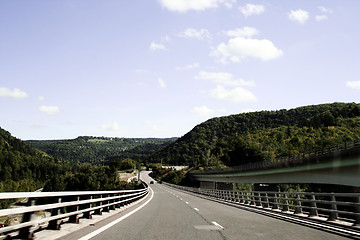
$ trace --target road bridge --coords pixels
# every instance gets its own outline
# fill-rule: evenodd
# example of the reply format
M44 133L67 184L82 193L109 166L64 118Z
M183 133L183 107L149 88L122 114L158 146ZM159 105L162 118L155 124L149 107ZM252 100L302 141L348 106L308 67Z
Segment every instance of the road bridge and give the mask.
M308 153L303 153L296 156L271 160L225 169L218 169L206 171L195 171L191 172L191 176L196 180L201 182L201 186L209 188L215 188L217 182L228 183L264 183L268 184L273 183L277 184L284 183L305 183L328 184L336 184L360 187L360 183L359 179L360 173L360 142L352 142L323 149Z

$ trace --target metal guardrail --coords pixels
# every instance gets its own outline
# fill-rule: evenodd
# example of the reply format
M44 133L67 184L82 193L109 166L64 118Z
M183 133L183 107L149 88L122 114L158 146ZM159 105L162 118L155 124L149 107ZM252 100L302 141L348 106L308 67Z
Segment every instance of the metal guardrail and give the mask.
M274 159L270 159L258 162L245 164L228 168L217 169L200 171L193 171L189 173L193 175L200 174L216 174L229 173L242 172L254 170L259 170L263 169L276 168L295 166L301 165L309 163L316 163L333 158L348 156L354 154L360 154L360 143L359 139L354 141L348 142L315 150L315 151L301 153L294 155Z
M163 183L169 186L182 190L233 203L261 208L269 210L298 215L305 217L316 217L321 220L347 223L347 225L360 225L360 193L325 193L303 192L285 192L263 191L234 191L224 190L206 189L187 187L166 183Z
M142 198L148 194L149 189L145 182L143 184L144 188L136 190L107 191L59 192L32 192L0 193L0 200L9 199L16 199L29 198L27 206L4 209L0 210L0 217L4 217L17 216L21 219L21 223L0 228L0 238L9 235L18 235L15 237L22 239L32 239L35 231L45 228L50 229L59 230L63 222L67 222L78 223L80 217L90 219L94 213L100 215L104 212L108 212L129 204ZM45 217L34 219L37 212L43 212Z

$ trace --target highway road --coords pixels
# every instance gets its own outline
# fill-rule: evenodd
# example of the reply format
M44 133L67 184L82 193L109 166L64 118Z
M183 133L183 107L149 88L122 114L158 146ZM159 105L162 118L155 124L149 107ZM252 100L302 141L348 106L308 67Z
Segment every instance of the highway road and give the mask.
M274 239L278 240L287 239L295 240L334 239L348 239L348 238L328 232L275 218L261 214L222 204L185 193L166 186L162 184L149 184L153 191L142 203L137 205L98 223L81 229L61 238L62 239L79 239L83 240L92 239L123 239L130 240L134 239L167 240L191 240L195 239L204 240L221 240L226 239L231 240ZM152 180L147 174L142 174L142 179L148 182Z

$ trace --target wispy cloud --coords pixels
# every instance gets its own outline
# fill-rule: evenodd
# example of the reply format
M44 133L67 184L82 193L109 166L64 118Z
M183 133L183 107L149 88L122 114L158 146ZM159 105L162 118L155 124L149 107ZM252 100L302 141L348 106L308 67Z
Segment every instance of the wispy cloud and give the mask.
M151 42L150 47L149 45L149 49L153 51L162 50L168 50L165 46L164 44L160 43Z
M162 78L158 78L158 86L161 88L166 88L166 84L164 80Z
M321 22L319 21L324 21L328 19L328 16L326 15L316 15L315 19L317 20L315 21Z
M230 37L243 37L250 38L254 36L259 34L259 30L258 30L255 28L246 26L242 28L237 28L232 30L224 31L222 32L226 35Z
M245 5L239 8L239 9L244 16L247 17L251 16L252 15L259 15L265 12L265 6L263 5L247 4Z
M288 13L288 16L290 20L297 22L301 24L304 24L309 18L309 12L306 11L301 9L297 9L299 10L293 10Z
M206 106L202 106L200 107L195 107L190 111L193 113L199 116L209 116L214 114L215 112L215 111L211 109Z
M48 106L42 105L44 106L40 106L38 109L38 111L39 111L48 115L55 115L61 112L60 111L60 110L58 106Z
M207 9L220 7L219 6L222 4L226 6L227 8L231 8L234 2L234 0L159 0L159 1L162 6L170 11L172 11L184 13L191 10L196 11L203 11Z
M117 131L119 130L119 126L117 122L115 122L112 124L107 125L109 124L103 124L99 127L103 130L110 131Z
M346 84L346 86L356 90L360 90L360 81L348 81Z
M234 79L234 78L233 74L225 72L212 72L200 71L195 77L195 79L199 79L208 80L212 81L212 82L224 85L233 86L253 86L256 84L252 81L246 81L242 79Z
M211 39L212 37L210 33L207 29L201 29L187 28L182 32L178 34L178 36L189 39L196 39L198 40Z
M184 66L180 66L176 67L176 70L180 71L182 70L186 70L195 69L200 67L200 64L196 62L195 63L186 65Z
M214 56L218 57L221 62L225 63L229 60L233 62L239 62L249 57L254 58L261 59L262 61L266 61L270 60L275 59L283 55L283 51L277 48L270 40L264 39L252 39L240 37L236 37L229 40L228 43L222 43L217 46L210 54L210 56Z
M147 120L146 119L145 124L148 128L149 126L151 130L155 132L164 132L167 130L165 129L159 126L161 126L161 123L156 121Z
M333 10L327 8L322 6L319 6L318 8L321 12L326 13L333 13Z
M219 85L214 89L210 90L210 96L218 100L225 101L233 102L237 103L242 102L247 102L256 101L257 99L254 94L250 91L241 87L234 88L229 90L220 85Z
M27 93L19 89L15 88L12 90L8 88L4 87L0 87L0 97L13 98L17 99L26 98L29 96Z

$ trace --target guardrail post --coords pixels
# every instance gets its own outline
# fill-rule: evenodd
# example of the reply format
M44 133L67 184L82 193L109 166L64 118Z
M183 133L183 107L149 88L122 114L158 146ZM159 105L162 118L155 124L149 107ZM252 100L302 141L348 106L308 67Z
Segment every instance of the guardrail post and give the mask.
M257 199L256 206L261 207L262 207L262 201L261 194L259 191L258 194L256 195L258 195Z
M69 222L72 223L79 223L79 219L78 214L75 214L69 217ZM78 211L79 211L79 205L75 205L77 206L69 207L69 210L73 212ZM78 195L76 198L76 201L80 201L80 197Z
M98 215L102 215L102 208L99 208L95 210L94 214ZM96 203L97 207L99 207L103 205L102 202L103 201L100 201ZM102 199L102 195L100 195L99 198Z
M62 220L60 220L56 219L58 220L53 220L49 222L48 227L48 229L56 230L60 230L61 226L60 227L61 221ZM51 210L51 216L55 216L60 214L60 208L55 208ZM62 199L63 198L59 197L57 199L57 203L61 203Z
M278 210L279 209L278 194L276 193L274 193L273 204L272 209L274 210Z
M91 212L90 210L86 212L83 214L83 217L87 219L91 219L92 217ZM88 203L90 204L85 204L83 207L83 209L89 208L89 209L91 208L92 204ZM90 195L89 200L93 199L93 197L94 196Z
M289 206L288 197L286 196L289 196L285 193L283 194L284 196L284 201L282 209L282 212L288 212L289 210Z
M250 199L251 200L250 204L251 206L255 206L256 204L255 198L255 194L252 190L251 192Z
M240 193L239 200L240 205L241 203L245 204L244 192L242 191L238 193Z
M338 215L336 201L335 194L333 193L331 193L331 208L330 215L328 219L328 221L336 221L334 220L338 219Z
M264 206L262 207L267 208L269 208L270 204L269 203L268 193L266 191L265 193L265 199Z
M107 207L105 207L103 208L103 212L109 212L110 210L108 205ZM109 196L107 193L106 195L102 196L105 198ZM105 205L109 203L108 199L107 201L103 201L105 202Z
M295 194L297 195L296 198L298 200L295 200L295 214L302 214L302 209L301 205L302 207L301 203L300 194Z
M317 205L315 195L313 192L311 195L311 199L310 206L311 204L310 213L309 217L319 216L318 215Z
M30 227L21 228L19 231L18 237L21 239L33 239L34 234L33 233L33 226L28 226ZM33 219L34 213L35 212L26 212L28 213L24 213L22 219L22 223L29 222ZM34 206L35 204L35 200L33 199L29 199L27 205L30 206Z
M109 206L109 210L115 210L115 204L111 204L113 205ZM111 200L110 203L114 203L115 201L116 200ZM116 195L114 194L109 195L113 197Z

